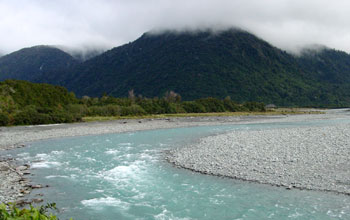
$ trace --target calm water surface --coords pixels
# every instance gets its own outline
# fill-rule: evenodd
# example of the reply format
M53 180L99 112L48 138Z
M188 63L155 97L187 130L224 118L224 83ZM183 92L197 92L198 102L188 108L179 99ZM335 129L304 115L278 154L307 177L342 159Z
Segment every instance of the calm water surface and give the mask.
M176 168L165 162L163 150L186 145L197 140L201 137L220 133L236 129L266 129L280 127L290 127L312 125L316 126L328 123L340 123L345 121L334 120L313 122L214 126L170 129L118 134L65 138L33 143L28 147L5 152L10 155L19 157L21 162L31 162L33 169L33 182L51 186L41 190L33 190L32 195L43 193L46 202L56 202L60 210L59 216L62 220L72 217L76 220L154 219L313 219L350 219L350 197L346 196L320 192L293 190L245 182L224 178L203 175Z

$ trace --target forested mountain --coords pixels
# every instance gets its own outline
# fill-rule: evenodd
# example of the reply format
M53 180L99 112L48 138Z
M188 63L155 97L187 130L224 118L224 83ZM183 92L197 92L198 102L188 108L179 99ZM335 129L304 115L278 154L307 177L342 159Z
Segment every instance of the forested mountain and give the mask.
M79 64L69 55L65 56L67 60L58 64L56 69L39 74L22 69L21 74L36 76L27 78L32 81L53 83L63 85L78 95L99 96L106 94L114 96L127 96L129 90L147 97L161 96L167 91L172 90L180 94L185 101L210 96L220 98L228 96L239 102L255 101L287 106L350 106L350 55L344 52L330 49L314 50L304 50L301 56L297 57L275 47L263 40L245 31L231 29L218 33L213 33L209 31L195 32L166 32L159 34L146 33L134 42L112 49L98 56ZM7 71L8 75L3 75L2 58L0 60L0 80L10 76L17 78L17 72ZM19 57L16 61L18 66L23 66L22 61Z
M321 49L306 49L302 51L302 55L298 60L299 65L304 71L308 71L312 76L316 78L322 82L327 82L337 84L337 85L342 84L346 84L350 83L350 55L342 51L339 51L326 48Z
M186 99L191 99L209 96L222 97L229 95L237 101L259 99L265 96L269 96L270 91L268 87L272 84L281 83L289 88L290 80L300 81L300 75L291 56L275 48L253 36L245 32L233 30L216 35L209 32L175 34L170 32L159 35L145 34L134 42L114 49L85 63L75 73L67 85L72 88L78 85L77 91L79 95L85 94L92 95L106 92L111 95L120 96L126 95L128 90L133 89L138 93L152 97L163 93L168 90L173 90L179 93ZM291 79L285 73L286 69L290 72L294 72L296 76ZM255 87L258 81L265 81L265 85L260 88Z
M246 32L237 30L230 30L220 33L203 32L193 33L178 33L168 32L157 35L145 34L136 41L113 49L101 55L86 62L73 72L70 79L64 84L69 88L76 91L78 95L100 95L104 92L116 96L126 96L128 91L133 89L136 93L151 97L163 94L169 90L173 90L181 94L184 99L192 99L209 96L220 97L230 96L234 100L241 102L246 101L259 101L281 105L340 105L348 103L350 97L345 89L345 83L339 88L337 82L330 80L336 72L339 78L346 78L349 74L350 67L347 63L350 59L349 54L332 50L324 50L318 55L311 56L311 51L300 58L291 55ZM320 57L326 62L328 78L318 72L324 68L318 64ZM334 60L338 65L331 65ZM338 56L342 56L342 60L338 60Z
M34 82L48 82L57 84L62 78L65 78L64 73L78 64L78 61L68 54L56 48L48 46L34 46L36 47L25 48L20 50L4 56L0 58L0 80L11 79L15 79L26 80Z

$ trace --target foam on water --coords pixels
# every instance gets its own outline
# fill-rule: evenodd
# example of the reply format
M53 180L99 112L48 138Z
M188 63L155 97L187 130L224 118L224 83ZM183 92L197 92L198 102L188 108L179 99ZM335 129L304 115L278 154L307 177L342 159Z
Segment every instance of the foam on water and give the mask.
M133 144L131 143L119 143L118 146L131 146Z
M49 157L49 155L44 153L39 153L38 155L37 153L35 157L41 159L45 159Z
M24 158L29 156L29 153L28 152L24 152L19 154L18 155L18 156Z
M96 162L96 159L89 157L84 158L89 162Z
M52 151L51 154L58 155L62 155L65 153L62 151Z
M31 167L34 168L49 168L61 166L61 163L59 162L54 162L45 161L41 162L37 162L32 164Z
M123 210L125 210L129 209L130 205L130 204L127 203L115 198L111 197L106 197L104 198L97 198L86 200L81 201L81 203L85 206L96 209L100 209L106 206L110 206L117 207Z
M139 177L140 169L140 167L136 164L132 164L127 166L120 165L122 166L118 166L108 171L104 172L103 173L102 175L105 179L113 181L118 181L122 179L129 178L130 178L134 179Z
M183 218L179 218L175 216L169 211L165 208L164 209L161 213L160 213L156 215L154 215L154 219L159 220L190 220L193 218L186 218L188 217Z
M46 179L57 178L68 178L66 179L71 178L69 176L59 175L50 175L45 177Z
M120 153L120 151L116 149L110 149L104 152L107 154L116 155L116 154Z

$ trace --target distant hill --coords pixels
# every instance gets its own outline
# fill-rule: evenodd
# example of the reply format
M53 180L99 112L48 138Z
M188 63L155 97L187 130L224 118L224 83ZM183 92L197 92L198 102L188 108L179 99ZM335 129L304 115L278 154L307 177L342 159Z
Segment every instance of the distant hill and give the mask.
M63 73L72 68L79 63L78 61L68 54L56 48L48 46L34 46L36 47L25 48L7 55L0 57L0 80L11 79L27 80L34 82L49 82L57 84L63 77L64 79Z
M162 96L167 91L172 90L180 94L185 101L210 96L219 98L230 97L238 102L255 101L287 106L350 106L350 55L344 52L325 48L321 50L305 49L300 57L289 54L271 45L265 41L245 31L231 29L218 33L213 33L209 31L176 33L172 32L166 32L159 34L146 33L134 42L112 49L82 63L78 63L75 59L61 51L56 53L62 62L57 62L57 69L53 67L51 71L39 71L41 66L35 65L35 71L28 71L32 68L22 68L25 59L13 57L20 71L9 71L4 75L2 64L4 57L0 58L0 79L11 77L26 76L28 80L36 82L46 82L63 85L78 95L99 96L106 94L114 96L127 96L129 90L147 97Z

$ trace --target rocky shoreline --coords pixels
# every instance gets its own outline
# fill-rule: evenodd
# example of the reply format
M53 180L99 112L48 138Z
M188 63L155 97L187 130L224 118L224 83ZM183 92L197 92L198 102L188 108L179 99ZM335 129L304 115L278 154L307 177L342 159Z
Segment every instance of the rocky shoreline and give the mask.
M284 187L288 189L296 188L301 189L327 191L350 195L350 124L342 124L341 125L289 128L261 130L235 131L225 134L203 138L197 143L193 145L181 148L170 150L167 156L168 161L179 167L206 174L228 177L242 180Z
M6 150L19 147L25 147L27 143L46 139L77 136L127 132L131 132L145 130L173 128L195 126L202 126L230 124L237 124L285 122L312 120L322 120L343 117L342 113L338 114L340 110L330 111L330 114L293 115L263 116L214 117L196 117L176 118L154 119L135 119L99 122L82 123L33 126L0 127L0 177L1 181L0 186L0 203L13 202L23 203L32 202L25 199L34 186L30 184L30 167L20 172L17 168L22 166L23 170L23 164L16 164L16 158L6 158ZM40 202L40 195L34 202ZM34 187L35 188L40 188L40 185Z
M5 203L6 204L12 202L16 202L17 206L22 206L27 204L38 203L42 202L44 200L40 198L26 199L25 196L31 193L32 190L35 189L43 188L41 184L35 185L30 184L30 180L29 176L31 175L30 169L30 165L26 164L18 166L13 158L0 158L0 179L2 180L0 183L0 199L1 203ZM38 196L42 196L39 193Z

